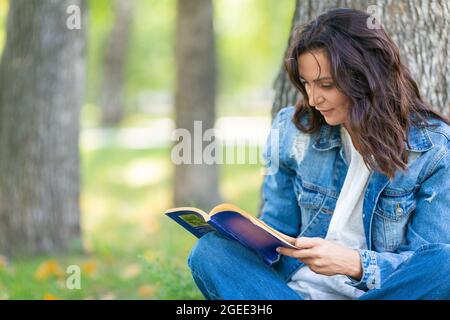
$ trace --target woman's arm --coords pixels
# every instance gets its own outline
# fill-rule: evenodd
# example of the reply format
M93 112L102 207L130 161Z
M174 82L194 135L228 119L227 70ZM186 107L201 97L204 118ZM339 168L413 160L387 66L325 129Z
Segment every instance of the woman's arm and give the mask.
M264 157L266 161L266 166L272 168L278 168L265 175L262 188L262 198L263 204L261 210L261 220L271 227L292 238L297 236L300 232L301 216L293 184L293 179L296 173L287 166L284 161L289 147L287 142L288 138L286 132L288 127L293 125L291 119L295 109L292 107L288 107L281 110L274 119L264 150ZM273 140L274 135L279 138Z

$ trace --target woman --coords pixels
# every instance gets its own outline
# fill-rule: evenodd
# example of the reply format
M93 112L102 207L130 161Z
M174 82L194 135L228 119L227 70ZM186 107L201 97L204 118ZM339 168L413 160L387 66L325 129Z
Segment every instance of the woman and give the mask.
M299 249L280 248L280 260L270 267L251 250L214 232L200 239L190 254L188 263L196 283L207 299L450 299L450 129L449 120L435 112L422 98L417 85L400 59L398 48L382 28L370 30L367 26L369 15L361 11L349 9L336 9L327 12L302 28L293 39L286 63L287 72L303 98L296 106L282 109L274 120L270 135L277 133L280 137L278 146L267 145L264 153L269 163L277 161L278 172L265 176L263 188L263 204L261 220L289 236Z

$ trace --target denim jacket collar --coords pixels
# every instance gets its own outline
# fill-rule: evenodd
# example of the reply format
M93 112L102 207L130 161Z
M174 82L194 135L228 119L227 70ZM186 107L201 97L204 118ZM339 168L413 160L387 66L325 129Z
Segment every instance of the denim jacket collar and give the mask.
M325 151L337 147L341 147L340 129L340 125L332 126L325 124L320 128L318 136L313 145L313 148L320 151ZM432 148L433 144L425 128L412 125L408 134L409 146L405 141L405 146L406 150L417 152L423 152L428 150Z

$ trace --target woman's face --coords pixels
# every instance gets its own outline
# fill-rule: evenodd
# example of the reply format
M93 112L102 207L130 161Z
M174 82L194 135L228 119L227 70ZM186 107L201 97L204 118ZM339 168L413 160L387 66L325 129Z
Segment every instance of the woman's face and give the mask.
M303 83L307 92L310 106L317 109L324 117L328 125L333 125L345 124L347 121L348 111L350 107L350 99L340 91L336 87L331 76L331 72L330 63L323 50L315 50L301 54L298 59L300 79Z

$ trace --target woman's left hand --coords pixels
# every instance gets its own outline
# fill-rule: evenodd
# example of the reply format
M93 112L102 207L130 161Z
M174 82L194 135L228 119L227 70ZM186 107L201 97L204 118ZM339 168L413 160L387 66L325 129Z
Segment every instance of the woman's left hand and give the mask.
M281 254L296 258L304 263L314 272L320 274L329 276L339 274L347 275L357 280L360 280L362 275L362 270L359 252L321 238L315 238L301 237L296 240L295 245L298 249L291 249L282 247L278 247L277 251Z

